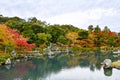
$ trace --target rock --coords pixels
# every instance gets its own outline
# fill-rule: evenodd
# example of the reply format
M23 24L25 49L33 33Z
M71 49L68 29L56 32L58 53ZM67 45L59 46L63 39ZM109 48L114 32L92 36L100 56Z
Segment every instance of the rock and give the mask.
M13 57L15 58L17 55L16 51L14 50L11 52Z
M117 61L113 62L109 59L105 59L102 64L103 64L103 67L106 68L115 68L120 69L120 61Z
M16 59L16 62L20 62L20 59Z
M109 59L105 59L103 62L103 67L106 68L112 68L112 61Z
M10 58L8 58L5 63L6 65L11 64L11 62Z
M119 68L120 70L120 61L115 61L117 62L112 62L112 67L117 68Z

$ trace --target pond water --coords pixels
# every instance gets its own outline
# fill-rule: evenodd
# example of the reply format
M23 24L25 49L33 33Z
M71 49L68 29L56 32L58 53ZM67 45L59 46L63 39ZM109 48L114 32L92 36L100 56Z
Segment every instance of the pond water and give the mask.
M19 62L14 63L16 64L11 65L1 66L0 69L0 80L120 80L120 70L114 68L112 69L103 69L103 68L100 63L105 59L108 58L112 59L112 61L115 61L119 59L119 57L113 57L112 53L110 52L106 53L102 53L98 51L93 54L85 53L78 56L70 56L60 55L52 59L47 58L45 59L33 59L25 61L26 60Z

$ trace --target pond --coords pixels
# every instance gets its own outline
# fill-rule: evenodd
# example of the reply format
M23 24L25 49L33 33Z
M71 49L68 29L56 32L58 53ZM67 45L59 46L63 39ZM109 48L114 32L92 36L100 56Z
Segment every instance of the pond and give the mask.
M104 59L109 58L113 61L115 61L119 59L119 57L114 57L112 54L112 52L104 53L103 53L99 51L95 51L95 53L93 54L85 52L82 54L75 56L66 55L62 54L54 58L50 59L49 58L43 59L36 59L34 58L30 60L24 60L20 62L16 62L16 63L12 65L8 65L2 66L0 68L0 80L119 80L120 78L120 70L114 68L112 69L103 69L103 68L100 63L104 60Z

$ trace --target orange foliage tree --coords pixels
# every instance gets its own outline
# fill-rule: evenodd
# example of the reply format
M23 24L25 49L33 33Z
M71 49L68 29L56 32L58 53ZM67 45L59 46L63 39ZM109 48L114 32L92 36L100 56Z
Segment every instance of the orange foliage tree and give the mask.
M76 32L69 32L66 34L66 38L70 40L72 44L73 46L75 42L78 37L78 33Z
M4 46L4 48L6 54L7 48L10 48L10 51L14 49L14 50L19 51L28 51L32 50L33 46L34 48L35 46L34 42L33 44L29 44L27 41L28 39L23 37L17 30L14 30L10 28L3 24L1 24L0 27L0 43L2 46L1 45L2 49Z
M8 51L10 48L10 50L15 46L15 42L13 38L12 39L13 35L14 34L10 34L12 33L6 29L8 28L3 24L1 24L0 27L0 42L1 46L0 46L2 50L4 49L5 54L8 48Z

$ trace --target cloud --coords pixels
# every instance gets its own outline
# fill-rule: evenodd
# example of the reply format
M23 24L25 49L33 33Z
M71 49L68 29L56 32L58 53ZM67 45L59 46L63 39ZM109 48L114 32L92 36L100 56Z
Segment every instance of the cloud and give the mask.
M71 24L76 26L80 28L85 28L86 29L88 25L92 24L95 25L99 24L100 23L95 21L100 21L101 19L105 19L104 20L108 17L112 17L118 15L118 12L115 10L111 8L109 9L95 8L97 9L94 9L90 10L92 9L82 11L78 11L70 13L68 13L60 15L53 17L48 18L50 19L46 19L46 21L52 24Z
M57 24L71 24L81 28L87 28L87 26L91 24L96 25L102 25L100 26L110 25L110 28L114 30L118 30L115 26L119 27L120 15L119 16L120 10L120 1L118 0L96 0L98 1L94 0L3 0L1 1L0 2L0 14L3 14L3 16L17 16L23 18L36 17L41 20L44 20L52 24L54 23Z

